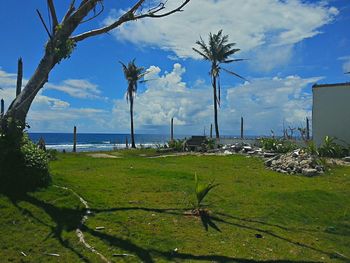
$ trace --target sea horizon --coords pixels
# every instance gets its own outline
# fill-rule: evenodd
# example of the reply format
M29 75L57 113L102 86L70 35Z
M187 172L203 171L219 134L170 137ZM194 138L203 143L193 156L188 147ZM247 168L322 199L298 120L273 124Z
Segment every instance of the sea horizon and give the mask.
M116 149L121 149L126 148L126 140L130 148L131 138L130 134L122 133L85 133L77 133L77 152L98 151L110 151ZM47 149L54 149L60 151L72 152L73 146L73 133L49 132L29 132L29 137L35 144L42 138L44 139ZM164 134L135 134L135 143L138 148L146 147L147 148L156 148L165 145L170 139L170 135ZM182 139L191 137L193 135L174 135L174 139ZM220 138L239 138L239 135L224 135ZM254 139L262 136L246 136L245 139Z

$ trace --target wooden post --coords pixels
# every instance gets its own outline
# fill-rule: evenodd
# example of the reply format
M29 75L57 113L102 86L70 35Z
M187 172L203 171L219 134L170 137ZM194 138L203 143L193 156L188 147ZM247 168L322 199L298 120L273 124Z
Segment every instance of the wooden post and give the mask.
M212 127L213 129L212 124L211 122L210 129L210 138L212 138Z
M171 134L170 138L172 142L174 139L174 132L173 127L174 129L173 124L173 118L171 118Z
M74 130L73 141L73 152L76 152L77 136L77 130L76 126L74 126Z
M241 132L241 139L245 138L244 137L244 120L242 116L241 119L241 128L240 126Z
M23 66L22 59L21 56L18 60L18 64L17 77L16 96L17 97L21 92L22 83L23 73Z
M310 140L310 132L309 119L310 118L306 117L306 139L309 140Z
M0 116L3 117L4 113L4 101L5 100L1 99L1 107Z

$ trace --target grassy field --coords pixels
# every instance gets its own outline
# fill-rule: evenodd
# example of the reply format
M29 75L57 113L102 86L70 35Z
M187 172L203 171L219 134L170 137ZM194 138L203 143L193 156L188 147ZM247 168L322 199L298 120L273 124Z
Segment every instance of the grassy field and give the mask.
M112 262L301 262L349 262L350 254L350 167L334 167L324 176L309 178L298 176L288 176L264 169L262 160L240 156L189 156L150 158L156 152L139 150L115 152L117 159L93 158L85 153L75 154L60 154L57 161L50 162L54 185L47 189L18 198L11 198L0 195L0 262L100 262L100 257L87 249L79 242L75 231L84 213L84 206L72 192L54 186L66 186L87 200L92 212L82 228L87 242ZM211 212L209 219L187 215L194 200L194 176L195 172L203 183L213 179L221 185L208 194L206 205ZM99 231L95 227L105 227Z

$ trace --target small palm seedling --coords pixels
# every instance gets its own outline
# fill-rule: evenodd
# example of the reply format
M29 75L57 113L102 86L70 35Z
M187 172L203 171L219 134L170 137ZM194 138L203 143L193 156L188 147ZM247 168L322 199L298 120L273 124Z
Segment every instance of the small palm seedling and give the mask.
M192 212L192 213L196 215L200 215L203 213L207 213L207 212L203 207L203 201L204 199L212 189L218 186L220 184L214 184L214 181L211 181L211 182L207 184L203 184L199 183L198 178L196 172L195 175L195 192L197 201Z

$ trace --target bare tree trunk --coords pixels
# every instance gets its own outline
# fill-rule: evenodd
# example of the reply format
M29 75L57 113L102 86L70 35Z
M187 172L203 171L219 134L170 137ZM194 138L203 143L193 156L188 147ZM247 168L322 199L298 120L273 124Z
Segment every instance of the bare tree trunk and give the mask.
M68 58L76 43L90 37L106 33L118 27L125 22L132 21L148 17L156 19L171 15L177 12L181 12L183 7L188 4L191 0L185 0L176 8L164 12L165 2L160 2L148 11L138 13L146 0L139 0L127 11L116 20L106 26L96 29L88 31L72 36L74 32L91 11L95 9L97 4L103 2L99 0L82 0L77 8L75 6L75 1L72 0L69 8L59 25L58 22L53 0L49 0L48 5L53 22L52 33L47 27L41 16L39 10L38 13L44 26L47 30L49 37L45 48L45 52L40 62L35 71L24 88L11 104L4 117L5 120L11 118L19 122L24 130L26 117L35 97L48 80L49 74L56 64L63 59Z
M212 76L212 81L214 97L214 122L216 135L216 139L219 139L220 137L219 132L218 121L218 117L217 100L217 92L216 81L216 77L214 76Z
M17 79L16 92L16 98L21 92L22 83L23 73L23 67L22 58L19 58L18 61Z
M131 128L131 148L136 148L134 135L134 131L133 114L133 98L134 97L130 96L130 112Z
M57 62L53 52L50 52L46 49L45 55L40 62L35 72L26 85L22 92L18 95L9 108L5 116L7 118L11 117L19 121L23 125L25 124L25 120L30 107L35 97L39 91L44 85L48 80L48 76L50 72Z

